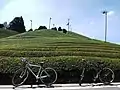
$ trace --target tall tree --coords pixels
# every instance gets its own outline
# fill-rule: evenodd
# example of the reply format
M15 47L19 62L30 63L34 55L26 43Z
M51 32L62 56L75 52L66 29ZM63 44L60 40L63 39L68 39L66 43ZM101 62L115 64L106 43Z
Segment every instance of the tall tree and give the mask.
M15 31L16 31L20 33L22 33L26 31L25 28L24 21L22 17L23 16L19 17L15 17L9 24L9 28L7 28Z
M0 24L0 28L3 28L5 26L2 24Z

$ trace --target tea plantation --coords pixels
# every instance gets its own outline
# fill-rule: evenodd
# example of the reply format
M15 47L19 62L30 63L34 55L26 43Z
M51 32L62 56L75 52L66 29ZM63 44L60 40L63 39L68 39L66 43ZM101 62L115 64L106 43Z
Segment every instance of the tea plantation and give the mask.
M66 34L53 30L40 30L38 31L33 31L27 32L20 34L13 35L5 38L1 38L0 41L0 72L3 73L14 73L17 69L21 67L22 63L20 60L21 57L24 57L28 59L31 63L38 64L42 61L46 62L45 63L44 66L46 67L48 66L53 68L57 71L58 75L58 83L65 83L78 82L80 72L84 66L82 62L82 59L84 59L93 63L93 66L87 67L88 73L91 68L96 68L94 64L95 63L99 62L103 62L105 66L110 68L113 70L114 70L116 76L115 81L116 81L120 80L120 71L119 73L120 67L120 46L116 44L108 43L109 42L106 43L103 41L91 39L87 37L71 32L69 32Z

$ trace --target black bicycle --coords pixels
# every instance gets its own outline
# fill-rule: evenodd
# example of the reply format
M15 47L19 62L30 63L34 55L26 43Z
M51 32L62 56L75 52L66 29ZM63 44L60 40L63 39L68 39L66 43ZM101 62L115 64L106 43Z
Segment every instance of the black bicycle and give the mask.
M95 69L94 70L96 73L93 73L94 75L93 75L93 81L95 82L96 80L99 79L101 83L102 82L103 84L109 84L113 82L115 76L114 76L114 72L110 68L102 67L103 66L103 63L102 62L99 62L97 64L94 64L97 68ZM84 67L80 76L79 84L81 86L84 77L84 74L87 66L89 66L89 65L94 65L92 64L86 60L84 59L82 59L84 65ZM98 69L97 69L98 68Z

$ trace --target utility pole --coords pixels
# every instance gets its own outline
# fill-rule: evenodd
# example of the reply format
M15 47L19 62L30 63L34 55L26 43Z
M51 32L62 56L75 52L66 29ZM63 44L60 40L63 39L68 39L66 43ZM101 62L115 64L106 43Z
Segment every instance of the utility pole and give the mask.
M31 24L31 30L32 28L32 20L30 20Z
M53 24L53 29L55 26L55 24Z
M52 18L50 16L49 23L49 28L50 30L51 20Z
M105 43L107 40L107 15L108 11L104 11L102 12L105 16Z
M68 32L69 32L70 20L69 18L68 20L68 24L67 22L68 28Z
M70 31L72 31L72 26L70 24Z

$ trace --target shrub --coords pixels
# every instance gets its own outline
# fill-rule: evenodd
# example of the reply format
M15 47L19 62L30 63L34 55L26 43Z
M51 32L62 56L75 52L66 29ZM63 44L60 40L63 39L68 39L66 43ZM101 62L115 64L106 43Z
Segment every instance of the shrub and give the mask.
M28 30L28 32L31 31L33 31L33 29L29 29L31 30Z
M66 29L65 29L63 29L63 33L65 33L66 35L67 31Z
M58 31L62 31L61 26L60 28L59 26Z
M50 29L55 30L57 31L57 28L55 27Z
M47 29L47 27L45 26L41 26L37 29L39 30L43 29Z

